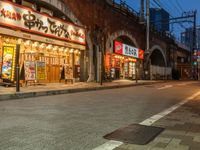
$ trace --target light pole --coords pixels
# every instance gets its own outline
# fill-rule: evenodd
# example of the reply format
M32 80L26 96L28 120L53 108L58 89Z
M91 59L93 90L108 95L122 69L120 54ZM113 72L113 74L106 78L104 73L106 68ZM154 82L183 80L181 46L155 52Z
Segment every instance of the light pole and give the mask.
M19 59L20 50L20 46L18 43L16 46L16 59L15 57L16 65L16 92L20 92L20 72Z
M149 35L150 21L150 9L149 11L150 7L150 0L146 0L146 21L147 21L146 25L147 23L146 28L146 51L148 54L149 50Z
M145 70L148 70L148 63L149 65L148 60L148 58L150 62L151 61L149 55L150 54L149 50L150 44L149 45L150 41L149 43L150 29L150 0L146 0L146 48L145 52L146 58L147 59L145 65ZM150 74L150 70L149 68L148 74L151 76ZM145 75L146 77L146 72ZM151 77L150 78L151 80Z

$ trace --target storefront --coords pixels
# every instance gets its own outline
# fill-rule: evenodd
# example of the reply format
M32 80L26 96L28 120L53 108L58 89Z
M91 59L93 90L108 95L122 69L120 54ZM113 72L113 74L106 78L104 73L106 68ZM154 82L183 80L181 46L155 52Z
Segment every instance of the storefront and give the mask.
M16 59L19 59L20 67L20 79L25 82L27 81L42 82L46 83L49 82L59 82L63 79L72 79L76 81L80 81L81 75L82 66L84 59L85 43L85 32L84 28L75 25L53 17L35 11L29 8L23 7L14 3L5 1L0 1L0 63L1 77L7 82L14 82L15 78L15 63ZM15 58L16 56L16 44L20 45L20 51L19 58Z
M137 62L143 60L144 58L144 51L142 50L129 45L127 45L117 41L114 41L114 48L113 53L109 54L107 52L105 59L105 69L106 75L111 77L113 79L136 79L138 74L138 67Z

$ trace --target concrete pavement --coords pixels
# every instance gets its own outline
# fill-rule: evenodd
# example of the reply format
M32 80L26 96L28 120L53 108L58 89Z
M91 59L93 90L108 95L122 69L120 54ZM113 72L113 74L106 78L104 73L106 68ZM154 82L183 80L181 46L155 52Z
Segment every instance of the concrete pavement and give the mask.
M124 88L86 92L50 96L36 97L25 99L20 99L12 101L0 101L0 150L91 150L103 144L108 141L102 137L116 129L117 129L133 123L139 123L156 114L180 102L187 97L189 97L198 91L199 84L194 84L190 82L187 84L179 82L171 83L167 82L158 84Z
M80 92L89 91L99 90L117 88L128 87L141 85L145 85L163 82L165 81L146 80L140 80L136 83L135 81L129 80L115 80L117 81L107 82L103 83L103 85L98 84L100 83L89 82L91 83L81 82L72 84L56 83L51 83L35 85L21 87L20 90L21 88L20 92L16 92L16 91L15 87L11 87L5 88L7 87L0 86L0 100L16 99L32 97L43 96L53 95L64 94Z
M159 120L152 124L152 126L160 127L165 128L165 131L163 132L153 140L153 141L146 145L126 144L114 149L115 150L200 150L200 96L199 96L195 98L195 99L188 102L171 113Z

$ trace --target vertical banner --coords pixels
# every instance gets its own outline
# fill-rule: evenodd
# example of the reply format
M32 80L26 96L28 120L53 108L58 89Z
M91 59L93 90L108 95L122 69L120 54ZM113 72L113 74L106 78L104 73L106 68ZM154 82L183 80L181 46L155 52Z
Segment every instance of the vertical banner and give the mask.
M11 81L15 80L14 79L15 69L15 48L16 46L15 45L11 45L7 44L9 45L4 45L3 48L3 55L2 59L3 57L2 64L3 62L2 67L2 77L3 79L7 79Z
M46 78L46 65L44 61L37 61L36 64L36 74L37 80L45 80Z
M25 80L27 81L31 81L36 80L36 73L35 62L33 61L24 61L24 66Z

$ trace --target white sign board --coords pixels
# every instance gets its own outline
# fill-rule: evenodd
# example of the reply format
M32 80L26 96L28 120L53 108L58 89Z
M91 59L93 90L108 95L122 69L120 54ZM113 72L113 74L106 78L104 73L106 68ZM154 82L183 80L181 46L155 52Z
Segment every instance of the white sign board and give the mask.
M138 50L139 52L138 48L133 47L125 44L123 44L123 53L124 55L133 57L138 58Z
M31 32L51 37L69 41L81 44L85 44L85 32L84 28L75 25L64 21L60 19L44 14L37 12L33 10L11 2L5 1L0 1L0 25L2 25L8 27L14 28L28 32Z

